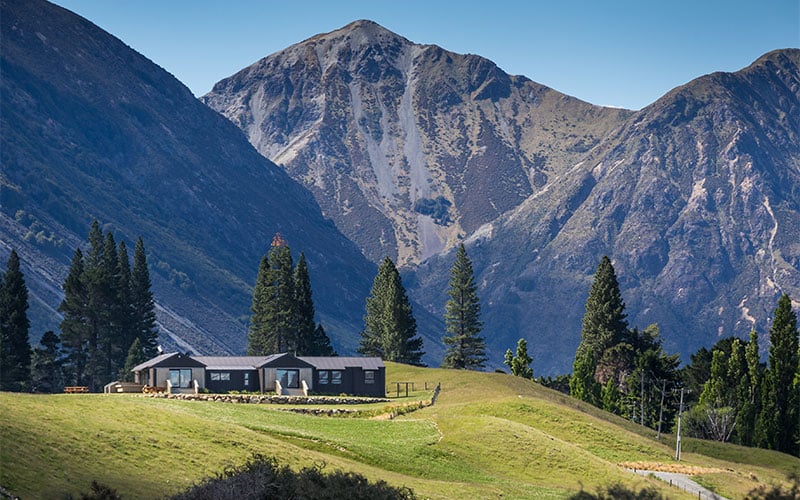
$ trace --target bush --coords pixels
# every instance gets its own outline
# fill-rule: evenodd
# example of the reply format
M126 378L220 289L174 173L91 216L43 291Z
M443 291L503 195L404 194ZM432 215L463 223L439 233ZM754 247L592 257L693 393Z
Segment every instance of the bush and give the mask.
M369 499L386 500L417 498L409 488L394 488L382 480L372 484L360 474L337 471L330 473L323 473L324 465L305 468L298 472L293 472L287 465L279 466L275 458L269 458L256 454L245 465L231 468L171 498L175 500L240 500L244 498L283 498L306 499L328 499L347 498L351 500Z
M647 487L637 492L620 484L615 484L610 486L598 489L598 493L595 495L582 490L570 497L570 500L664 500L664 497L655 489L651 487Z
M776 485L768 488L764 485L750 491L746 498L754 500L800 500L800 475L792 474L787 478L791 483L791 488L785 491L782 486Z

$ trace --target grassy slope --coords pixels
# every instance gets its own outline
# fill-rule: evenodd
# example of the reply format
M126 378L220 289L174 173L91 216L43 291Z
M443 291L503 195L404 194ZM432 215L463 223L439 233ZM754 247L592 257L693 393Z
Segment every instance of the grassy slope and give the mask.
M25 498L53 498L64 492L86 491L93 478L116 488L127 498L150 498L178 491L257 452L274 456L294 466L325 462L328 468L351 470L395 484L411 486L421 496L435 498L561 498L582 486L591 491L598 485L619 482L632 486L654 485L675 499L682 494L657 481L627 473L616 464L624 462L672 463L674 437L666 436L661 443L654 439L654 433L532 383L505 375L416 368L390 364L386 380L392 381L441 382L443 389L437 405L393 420L311 417L276 411L270 406L177 401L126 396L80 395L41 396L0 394L0 485ZM699 477L702 483L731 498L740 498L759 482L769 483L781 480L786 472L800 472L800 460L772 452L686 440L683 463L719 469ZM417 399L429 396L418 390Z

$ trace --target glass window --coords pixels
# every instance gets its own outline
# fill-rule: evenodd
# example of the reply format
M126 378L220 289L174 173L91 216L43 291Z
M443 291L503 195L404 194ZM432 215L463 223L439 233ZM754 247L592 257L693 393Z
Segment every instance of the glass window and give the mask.
M330 372L327 370L321 370L318 372L319 380L319 384L321 385L325 385L329 384L330 376Z
M375 382L375 372L371 370L368 370L364 372L365 382L365 384L374 384Z
M223 381L230 381L230 373L228 372L221 372L220 375L220 380Z
M184 388L190 388L192 385L192 369L170 369L169 376L170 382L173 387Z
M250 373L248 372L246 372L242 375L244 375L244 386L247 387L250 385Z
M276 372L277 378L280 382L282 387L287 388L300 388L299 377L299 370L295 369L277 369Z
M335 384L340 385L342 382L342 371L338 370L335 370L331 371L331 384Z
M219 381L220 379L220 374L217 372L211 372L210 375L210 380L213 381Z

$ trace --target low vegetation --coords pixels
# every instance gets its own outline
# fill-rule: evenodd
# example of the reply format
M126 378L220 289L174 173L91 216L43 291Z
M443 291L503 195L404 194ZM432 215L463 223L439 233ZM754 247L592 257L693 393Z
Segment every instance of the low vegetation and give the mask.
M277 467L287 466L296 471L323 466L325 473L361 474L372 483L383 481L395 488L410 488L419 498L567 498L580 492L606 492L616 485L635 492L654 491L668 498L690 498L660 481L627 472L624 462L673 464L674 437L664 434L659 442L654 431L522 378L504 374L423 368L388 363L387 381L414 381L416 391L392 401L399 406L429 399L434 385L440 381L442 390L436 404L389 419L385 417L337 418L300 415L267 405L172 400L128 395L39 395L0 393L0 485L21 498L55 498L89 491L93 480L114 490L123 498L156 498L180 494L192 487L252 462L254 456L275 457ZM785 454L697 440L685 440L682 465L706 468L695 478L727 498L742 498L754 488L790 487L786 475L800 472L800 460ZM363 409L381 410L384 402Z

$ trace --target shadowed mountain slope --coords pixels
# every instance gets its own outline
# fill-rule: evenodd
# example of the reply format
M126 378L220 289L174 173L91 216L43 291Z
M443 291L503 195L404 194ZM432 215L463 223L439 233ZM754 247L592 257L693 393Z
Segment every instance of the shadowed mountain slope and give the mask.
M319 316L340 351L353 352L362 326L363 304L376 268L323 215L310 193L252 148L238 128L193 97L188 89L165 71L91 23L63 9L43 1L2 0L2 25L0 145L2 202L2 254L16 247L27 265L26 278L32 291L33 340L58 322L55 310L60 300L60 288L73 249L84 241L93 217L130 244L140 234L148 249L164 342L206 354L244 351L252 286L260 260L275 233L280 231L295 253L306 252Z

